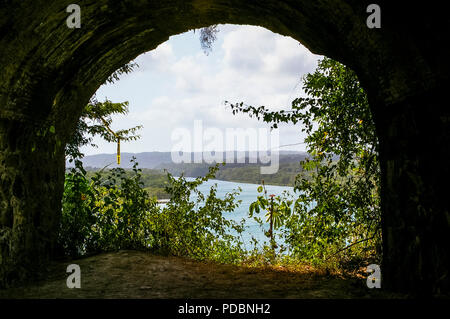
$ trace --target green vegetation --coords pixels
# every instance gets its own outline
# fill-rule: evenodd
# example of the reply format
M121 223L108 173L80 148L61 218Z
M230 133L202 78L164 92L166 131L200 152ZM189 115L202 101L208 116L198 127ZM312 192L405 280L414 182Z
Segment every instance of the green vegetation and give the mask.
M197 186L213 177L219 166L213 167L205 177L190 182L183 178L174 178L171 174L167 175L167 185L165 189L172 200L164 207L158 206L155 199L150 198L143 186L142 173L135 162L131 173L127 173L121 168L112 169L108 174L95 173L93 180L88 179L80 161L66 176L59 243L66 255L74 257L106 251L122 249L147 249L160 253L231 263L239 262L245 255L239 235L243 231L243 224L228 220L226 213L232 214L239 202L234 199L238 192L232 192L223 199L216 198L216 190L213 186L206 197L198 191ZM231 235L231 231L235 231L238 235Z
M381 245L379 185L378 142L366 95L353 71L337 62L326 58L320 62L316 71L304 78L304 89L309 97L294 99L291 110L272 112L263 106L257 108L240 103L231 105L233 112L249 113L266 122L271 123L275 129L280 122L302 123L302 131L307 133L306 144L312 157L302 162L303 171L308 175L301 174L297 176L295 188L300 194L293 203L293 210L285 210L282 225L285 239L291 250L291 256L298 260L320 263L334 261L339 265L344 261L350 264L354 264L371 259L378 259ZM289 204L286 199L275 198L279 205L283 203Z
M146 249L165 254L184 256L199 259L207 259L230 263L240 262L245 255L239 235L243 230L243 222L237 223L226 218L226 213L232 213L239 203L235 198L238 192L228 193L223 200L216 197L216 190L213 186L206 197L197 190L198 186L214 176L219 166L211 167L206 175L193 181L187 181L184 177L176 178L168 173L164 182L162 173L146 170L145 176L133 158L133 168L130 172L120 168L86 172L80 160L84 155L80 151L80 147L92 143L92 137L98 135L109 142L129 141L140 137L134 134L140 127L114 132L110 129L112 114L124 114L128 112L127 103L98 102L93 98L83 113L71 142L66 146L66 154L76 166L66 172L62 208L62 215L58 243L66 256L75 257L107 251L122 249ZM109 83L119 79L119 75L130 72L134 65L125 65L109 78ZM167 194L171 201L163 207L157 205L156 196ZM237 235L231 235L232 230Z
M69 159L70 163L85 156L79 149L83 146L88 145L92 147L98 147L92 141L94 136L99 136L108 142L115 142L120 143L120 141L125 142L135 140L141 137L135 133L143 126L137 126L132 128L120 130L116 132L112 131L110 127L112 123L112 115L120 114L124 115L128 114L128 102L114 103L108 100L101 102L97 101L95 96L91 98L90 103L85 107L77 124L76 130L72 137L71 141L66 146L66 155ZM113 83L118 80L120 75L130 73L138 65L134 63L130 63L121 67L108 78L107 83ZM120 145L118 145L118 151L120 151Z
M263 179L268 185L294 186L296 177L302 170L300 163L300 161L296 162L280 163L279 170L276 174L266 175L260 174L260 164L227 164L219 169L216 175L216 179L220 180L247 183L260 184ZM189 177L193 177L204 176L208 171L210 165L205 163L200 164L190 163L186 164L169 164L165 165L168 171L174 175L178 176L182 174Z
M198 186L210 178L258 183L264 178L259 175L259 166L245 164L226 166L219 171L218 165L208 168L205 164L171 167L175 174L187 169L190 176L204 176L188 182L183 176L175 178L172 173L163 174L156 171L138 169L136 162L130 172L119 168L87 173L77 158L74 167L66 174L60 237L60 245L69 257L120 249L148 249L161 253L229 263L270 264L311 263L317 265L358 267L367 262L379 258L380 240L379 171L377 151L378 146L366 96L353 71L330 59L320 61L317 71L304 77L304 89L309 97L295 99L290 110L272 112L263 106L257 108L243 103L230 104L234 113L239 112L249 113L277 128L278 122L301 123L303 131L307 133L306 143L310 157L304 159L299 167L297 163L281 163L279 173L269 177L264 175L265 182L258 190L261 194L250 207L249 216L261 225L269 223L269 230L264 233L270 240L268 245L262 245L253 239L254 249L244 250L241 235L246 226L245 219L238 223L228 218L239 204L236 198L239 190L231 192L222 199L217 198L214 186L206 196L198 191ZM291 183L298 192L296 197L270 195L265 190L265 184L277 184L286 185ZM166 195L172 200L165 206L157 206L156 197ZM104 104L104 115L114 111L113 103ZM260 217L261 212L265 212L265 219ZM281 237L285 244L279 245Z
M61 230L59 236L59 243L66 255L74 257L115 249L140 249L147 246L147 240L151 237L152 233L149 223L150 219L150 212L156 205L156 201L149 198L142 186L139 170L135 167L133 176L127 178L122 169L114 169L106 179L102 179L100 174L96 174L90 181L86 176L86 172L81 165L81 161L76 161L76 167L71 169L66 175L62 206Z
M168 199L170 198L169 194L165 191L165 188L168 184L166 174L159 170L147 169L141 169L141 175L140 179L142 183L144 188L147 192L151 198L162 199ZM115 169L104 169L100 170L94 169L96 170L86 170L86 178L91 181L94 177L98 176L104 180L113 181L113 176L115 173ZM123 176L127 178L131 178L135 172L133 170L125 169L123 171Z

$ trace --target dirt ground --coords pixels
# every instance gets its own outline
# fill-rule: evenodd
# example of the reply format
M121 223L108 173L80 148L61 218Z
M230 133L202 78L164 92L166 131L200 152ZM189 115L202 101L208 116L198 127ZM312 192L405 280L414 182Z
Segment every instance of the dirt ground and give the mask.
M363 278L346 278L323 274L305 266L294 271L283 268L261 268L226 265L196 261L185 258L160 256L138 251L120 251L113 253L107 253L68 262L56 262L49 267L49 274L41 281L26 286L0 291L0 298L163 298L292 298L362 298L383 297L382 292L372 289L368 289ZM69 289L66 285L67 276L66 269L69 264L78 264L81 269L81 289Z

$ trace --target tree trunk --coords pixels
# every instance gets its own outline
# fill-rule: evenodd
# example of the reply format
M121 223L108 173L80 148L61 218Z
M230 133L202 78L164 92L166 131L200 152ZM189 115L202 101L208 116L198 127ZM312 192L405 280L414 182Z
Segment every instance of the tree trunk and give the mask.
M61 198L63 189L64 173L64 147L58 142L53 128L37 129L28 123L6 119L0 119L0 244L0 287L32 278L51 256L54 251L61 208Z
M450 155L450 109L446 100L448 83L444 83L442 86L424 93L412 96L401 102L379 109L383 116L378 116L378 133L380 140L380 157L382 172L383 252L382 285L386 288L396 291L403 291L421 295L449 293L449 273L450 213L449 215L450 197L449 191L450 173L449 161Z

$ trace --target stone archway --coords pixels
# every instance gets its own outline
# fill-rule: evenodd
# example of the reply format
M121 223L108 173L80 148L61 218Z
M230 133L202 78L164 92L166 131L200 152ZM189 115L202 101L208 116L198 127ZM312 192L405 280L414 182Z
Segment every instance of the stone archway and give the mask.
M440 8L407 7L395 8L391 1L377 1L382 9L382 29L369 29L366 25L368 1L322 0L268 0L264 1L228 0L96 0L79 0L82 22L81 29L69 29L66 24L68 0L3 1L0 10L0 286L14 280L30 277L31 271L51 258L59 217L64 174L64 145L71 133L82 108L97 89L113 71L142 53L153 49L171 35L217 23L246 24L258 25L300 41L314 53L326 55L348 65L356 71L368 93L379 136L382 172L383 244L383 284L390 289L429 293L448 292L449 285L447 244L450 236L449 201L444 187L450 176L450 170L445 162L449 155L450 123L450 109L442 103L449 80L449 50L440 45L447 40L448 18Z

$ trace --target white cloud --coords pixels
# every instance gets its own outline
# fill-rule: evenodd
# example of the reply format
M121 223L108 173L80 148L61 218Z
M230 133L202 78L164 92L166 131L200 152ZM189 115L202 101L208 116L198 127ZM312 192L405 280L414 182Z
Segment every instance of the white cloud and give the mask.
M169 42L165 42L158 46L156 49L139 56L136 60L140 67L137 70L137 72L154 72L155 70L163 72L168 70L169 66L175 61L175 57L172 46Z
M144 124L143 139L123 146L124 151L138 152L156 150L167 151L171 150L171 133L174 129L184 127L192 130L194 120L202 120L205 127L215 127L220 129L244 127L259 127L267 125L245 115L233 116L230 109L225 108L223 101L238 102L242 101L256 106L263 105L277 109L289 107L292 100L301 94L300 85L301 76L314 70L319 56L314 55L292 38L281 36L259 27L247 26L235 26L219 33L219 42L213 46L214 53L207 57L201 50L197 38L189 34L179 35L186 38L185 42L195 41L199 48L196 52L182 56L177 56L176 44L172 38L154 50L141 56L136 60L140 66L137 74L133 74L126 79L127 85L121 86L122 81L117 82L109 91L105 89L103 93L110 93L109 98L114 98L113 93L121 92L122 96L126 95L125 88L131 88L134 95L138 94L140 98L133 96L129 117L116 121L117 126L126 127L128 123L140 123ZM299 142L299 129L286 127L281 130L281 144ZM93 152L114 152L114 148L98 142L103 147Z

